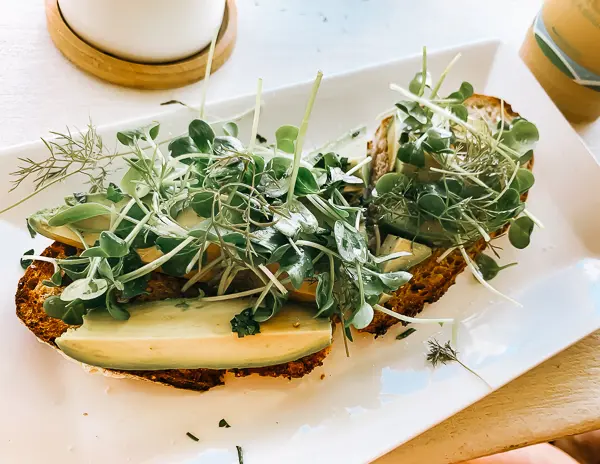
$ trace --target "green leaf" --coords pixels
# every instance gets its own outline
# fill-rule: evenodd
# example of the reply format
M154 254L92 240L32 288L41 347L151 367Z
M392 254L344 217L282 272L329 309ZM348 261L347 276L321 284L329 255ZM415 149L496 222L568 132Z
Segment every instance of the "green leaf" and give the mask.
M174 158L176 158L187 154L200 153L200 149L196 145L193 139L189 136L182 136L174 139L169 143L168 148L169 151ZM192 159L187 159L182 161L183 163L187 164L191 164L195 161Z
M312 277L314 271L311 258L303 249L299 255L294 249L290 249L282 258L280 264L280 269L288 274L292 284L296 289L300 288L305 278Z
M161 268L164 273L177 277L185 276L187 267L199 250L199 246L188 245L172 257L166 262L162 264ZM182 238L160 237L156 241L156 246L162 253L166 254L174 249L185 240Z
M50 280L43 280L42 283L45 286L52 288L60 287L62 284L62 274L60 270L58 270L52 275Z
M410 101L402 101L395 104L398 108L412 118L417 125L425 125L430 121L425 111L418 103ZM412 125L409 120L411 118L407 118L404 122L404 124Z
M491 257L482 253L481 253L475 258L475 262L482 276L486 281L491 280L503 269L512 266L516 265L518 263L511 263L503 266L499 266L495 260Z
M238 125L234 122L228 122L223 125L223 130L225 134L225 135L233 137L238 137L239 130Z
M27 269L33 262L33 260L27 259L23 259L25 258L21 257L20 262L20 264L23 269ZM23 253L23 256L34 255L34 249L30 249Z
M376 190L378 194L384 194L388 193L393 192L396 187L405 184L408 180L405 175L396 172L392 172L383 175L376 183Z
M509 188L498 200L497 205L500 211L509 211L513 210L519 206L520 202L520 195L518 191L513 188Z
M124 196L121 189L115 184L111 182L108 187L107 190L106 196L108 200L114 203L117 203L121 201L124 197Z
M69 263L69 260L80 259L77 257L69 257L62 261L60 266L67 276L73 280L77 280L86 277L89 269L89 264L77 264Z
M534 184L535 178L531 171L527 169L520 168L517 173L514 183L517 184L513 187L511 184L511 188L515 188L522 194L528 191Z
M250 238L251 242L265 249L270 253L274 253L283 246L290 247L287 237L272 226L260 228L252 232L252 234ZM279 257L278 261L282 257Z
M427 193L419 197L418 204L421 209L426 212L434 216L438 217L442 215L446 209L446 205L444 200L438 195L434 193Z
M425 166L425 159L423 149L419 146L418 148L414 142L408 142L400 146L397 153L397 158L401 161L405 163L413 165L419 167Z
M104 294L108 288L108 282L104 279L93 279L84 278L73 282L64 289L60 296L61 300L68 302L79 299L84 300L90 300Z
M219 427L222 428L229 428L231 427L225 419L221 419L219 422Z
M128 211L127 215L121 222L114 232L116 236L125 239L135 227L136 224L128 220L128 218L138 220L142 220L145 216L145 214L136 202ZM153 246L157 238L156 234L146 229L141 231L133 240L130 246L135 249L146 248Z
M319 226L318 221L311 211L299 201L294 201L290 206L287 217L275 213L273 220L275 221L274 228L286 236L293 238L300 232L311 233L316 232Z
M94 247L91 247L83 251L80 256L82 257L91 258L95 257L106 258L108 257L107 253L101 248L98 246Z
M140 140L147 140L146 133L148 133L153 141L156 138L159 132L159 123L155 122L149 125L138 129L119 132L117 134L117 138L123 145L128 146L135 146L136 142Z
M232 332L237 332L239 338L242 338L247 335L254 335L260 332L260 324L254 318L251 308L247 308L238 314L230 321Z
M340 168L338 167L332 167L334 168L329 168L329 172L332 183L339 182L343 182L347 184L362 184L364 183L362 179L353 175L349 175Z
M323 272L317 275L316 303L318 310L315 317L329 317L332 315L335 308L335 301L331 289L331 281L329 272Z
M114 283L115 279L113 269L110 265L108 259L104 258L102 258L98 267L98 273L109 281L113 283ZM118 270L117 266L115 266L117 269Z
M336 221L334 228L334 235L338 252L343 260L349 263L359 262L365 264L368 258L368 249L363 237L360 233L343 221Z
M460 104L455 104L450 106L450 110L460 119L464 121L468 121L468 111L466 107L464 105Z
M533 150L528 150L527 152L520 157L519 162L522 165L527 163L532 159L534 154Z
M266 321L275 315L281 309L287 298L287 294L284 296L275 296L273 292L269 292L259 307L254 314L254 320L258 322L262 322Z
M527 247L530 243L530 239L532 232L534 228L534 223L529 217L523 216L513 221L510 226L508 235L510 243L517 249L522 249Z
M275 134L278 149L283 151L289 153L293 154L295 150L295 142L298 136L299 131L298 127L289 125L285 125L278 128Z
M148 282L151 277L150 273L145 275L131 281L126 282L123 289L120 294L121 299L130 299L140 295L148 294L147 288L148 286Z
M83 204L79 204L60 211L51 217L47 223L52 227L56 227L74 223L83 220L103 215L107 215L110 212L106 206L95 203L87 203Z
M378 276L384 286L387 287L388 291L395 291L401 286L408 282L412 278L412 274L408 272L400 271L395 272L383 273L378 274Z
M27 229L29 233L31 238L35 238L37 234L37 233L33 228L29 222L29 218L27 218L26 221Z
M150 188L144 181L144 177L142 172L152 168L146 160L138 160L134 162L132 160L130 167L121 180L121 187L123 191L132 197L142 198L150 192Z
M374 313L373 307L367 302L362 302L360 308L348 323L352 325L357 329L363 329L369 325L373 319Z
M129 319L131 314L126 310L124 305L118 303L115 293L114 288L109 290L106 294L105 304L108 311L111 316L116 320L124 321Z
M516 122L513 125L510 132L512 133L515 139L519 144L524 145L531 145L539 140L539 133L536 126L532 123L524 119L521 119Z
M215 136L214 132L210 125L204 121L196 119L189 124L189 134L198 149L202 153L212 153L212 147Z
M447 99L455 99L461 101L461 102L473 95L474 90L471 84L467 82L463 82L460 87L459 91L454 92L447 97Z
M422 86L423 80L423 72L417 72L409 84L409 91L416 95L420 95L420 91ZM426 72L425 77L425 87L431 88L432 80L430 73Z
M99 241L100 247L105 253L109 257L123 257L129 253L129 247L127 243L112 232L108 231L104 231L100 233Z
M215 207L215 194L212 192L200 192L195 195L192 200L190 204L192 208L200 217L207 218L211 218Z
M402 340L406 338L415 332L416 332L416 329L411 327L402 332L396 336L396 340Z
M297 196L302 196L319 192L319 187L313 175L310 170L305 167L299 167L298 174L294 190L294 194Z
M76 300L69 302L65 302L58 296L50 296L44 300L43 307L47 315L54 318L60 319L67 324L72 325L81 325L83 322L83 315L87 314L87 310L82 301L80 300Z

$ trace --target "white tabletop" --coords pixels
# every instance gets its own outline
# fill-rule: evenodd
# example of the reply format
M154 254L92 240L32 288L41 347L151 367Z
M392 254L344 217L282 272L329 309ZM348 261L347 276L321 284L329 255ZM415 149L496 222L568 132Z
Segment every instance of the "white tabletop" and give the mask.
M215 74L210 86L209 99L221 99L254 91L256 79L262 77L266 89L311 79L319 68L327 75L345 71L419 52L423 44L433 49L489 37L498 37L518 47L528 26L541 4L541 0L505 0L498 2L467 0L444 1L440 0L328 0L238 0L239 16L238 44L230 61ZM44 6L42 0L0 0L0 147L36 139L53 129L63 129L66 125L82 127L91 119L98 126L160 111L159 103L174 98L194 104L200 100L201 84L165 91L139 91L113 86L83 73L64 59L54 47L45 28ZM585 136L587 144L600 151L600 127L597 123Z

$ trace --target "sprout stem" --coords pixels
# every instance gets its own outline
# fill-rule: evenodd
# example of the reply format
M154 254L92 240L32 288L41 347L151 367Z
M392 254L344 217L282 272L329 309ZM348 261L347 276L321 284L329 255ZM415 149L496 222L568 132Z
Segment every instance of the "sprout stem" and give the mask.
M294 198L294 193L302 152L303 145L307 130L310 117L314 104L319 87L322 79L323 73L319 71L313 85L302 122L299 129L298 136L296 140L293 164L290 185L287 197L287 205L290 206Z

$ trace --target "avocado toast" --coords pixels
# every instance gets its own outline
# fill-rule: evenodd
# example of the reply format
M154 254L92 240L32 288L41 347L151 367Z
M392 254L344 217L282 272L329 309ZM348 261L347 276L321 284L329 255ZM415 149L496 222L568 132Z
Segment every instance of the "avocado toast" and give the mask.
M36 213L27 219L30 231L58 240L41 255L23 256L32 262L20 282L16 299L18 316L39 339L60 349L71 358L113 374L142 378L182 388L205 390L223 382L223 373L300 377L322 363L329 350L334 326L348 348L353 329L383 334L392 323L445 323L453 320L413 318L427 302L436 301L467 265L477 279L494 291L478 254L512 222L533 221L524 206L525 195L534 180L523 173L531 166L530 141L523 141L522 132L536 127L513 114L502 101L473 96L467 86L445 98L437 98L437 88L422 78L382 123L364 159L349 161L332 148L304 152L303 143L321 75L317 76L301 126L281 126L275 133L276 143L269 146L256 142L260 104L260 85L249 144L240 142L236 123L208 123L201 118L191 121L188 133L159 143L157 124L119 133L117 138L128 151L107 155L100 144L82 142L95 137L92 127L80 140L65 137L66 143L52 142L50 162L37 171L42 183L71 174L51 164L57 153L73 158L91 145L79 169L92 179L91 191L66 198L66 205ZM105 181L105 159L124 161L128 169L117 184ZM510 240L517 248L527 244L532 230L519 226L520 234Z

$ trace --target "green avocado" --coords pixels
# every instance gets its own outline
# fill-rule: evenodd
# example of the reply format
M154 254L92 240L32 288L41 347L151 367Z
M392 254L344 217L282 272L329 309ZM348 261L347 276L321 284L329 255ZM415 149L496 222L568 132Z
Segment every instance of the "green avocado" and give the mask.
M431 256L432 252L431 248L423 244L389 234L384 241L380 249L380 255L384 256L388 254L399 252L406 252L411 254L385 262L383 268L383 272L392 272L408 270Z
M230 321L238 313L251 306L250 299L239 299L205 303L197 299L173 299L129 305L130 318L126 321L117 321L104 311L93 311L84 318L84 325L71 329L55 340L58 347L68 356L83 363L98 367L125 370L195 369L199 368L222 369L262 367L289 362L319 351L332 343L332 327L329 319L313 318L314 312L298 304L287 303L277 315L260 325L260 333L239 338L237 334L232 332Z

